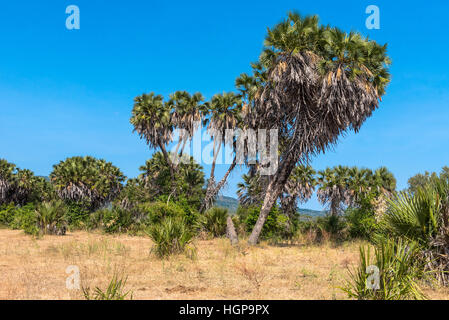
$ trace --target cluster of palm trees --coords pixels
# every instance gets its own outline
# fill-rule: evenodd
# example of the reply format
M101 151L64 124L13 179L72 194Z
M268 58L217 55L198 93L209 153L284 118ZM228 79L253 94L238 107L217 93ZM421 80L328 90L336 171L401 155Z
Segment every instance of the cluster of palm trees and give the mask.
M273 129L278 131L278 144L279 165L274 175L267 177L260 216L249 240L250 244L256 244L265 221L272 207L281 196L285 204L295 202L283 196L286 188L293 194L301 192L290 178L297 165L307 166L311 156L324 152L338 141L339 136L350 130L358 131L364 122L378 106L390 80L388 69L390 61L386 53L387 48L355 32L346 33L336 28L320 25L317 16L302 17L296 13L289 13L287 18L268 31L265 42L265 47L258 62L252 64L253 75L242 74L235 82L238 93L227 93L213 97L210 102L205 102L201 94L191 95L185 92L175 92L166 102L161 95L144 94L136 98L131 120L136 132L153 148L160 149L171 169L171 178L174 185L176 167L166 150L173 137L173 129L178 128L186 129L186 134L178 143L185 145L185 140L191 138L196 128L194 124L202 118L214 142L214 159L202 210L208 208L225 182L229 172L235 167L236 163L232 163L223 180L216 184L214 174L216 157L224 142L223 134L226 129ZM265 165L261 164L255 170L260 170Z
M217 184L215 180L215 170L218 156L222 147L226 142L226 129L236 129L242 126L241 115L242 104L240 96L232 92L214 95L211 100L206 102L203 96L199 93L191 94L184 91L179 91L170 95L169 99L165 101L163 97L154 93L146 94L136 97L130 121L134 127L134 131L138 133L152 149L159 150L169 168L169 178L172 186L168 193L177 196L176 178L182 168L181 161L187 142L191 141L196 131L201 126L205 126L213 142L213 158L205 195L199 210L204 211L211 207L220 190L224 186L229 175L237 164L236 159L232 162L223 178ZM171 153L167 152L168 145L173 142L176 128L181 133L177 144Z
M54 169L50 176L50 180L59 198L66 201L80 202L84 202L93 210L100 208L117 197L123 187L123 183L126 178L120 170L111 163L104 160L94 158L89 156L83 157L76 156L65 160L54 166Z
M355 207L360 205L361 201L371 195L374 201L384 198L390 198L395 193L396 187L396 180L391 172L387 168L382 167L374 171L365 168L361 169L354 167L338 166L334 168L328 168L324 171L320 171L317 181L320 186L317 192L319 202L328 207L332 215L338 215L345 207Z
M300 165L295 168L287 181L281 194L278 199L281 209L283 213L291 216L297 214L298 208L298 203L305 203L311 198L316 188L318 201L328 208L331 214L335 216L343 212L345 208L360 206L362 201L367 198L375 202L382 198L390 198L395 193L396 187L396 180L391 172L387 168L382 167L374 171L370 169L364 168L341 166L326 169L317 173L312 167ZM266 193L267 178L250 171L250 173L242 176L242 182L238 184L238 195L241 205L246 206L261 206Z
M21 205L34 200L41 195L45 196L49 194L49 189L44 178L35 176L33 172L27 169L23 169L17 168L15 164L10 163L4 159L0 159L0 205L7 204L11 202Z

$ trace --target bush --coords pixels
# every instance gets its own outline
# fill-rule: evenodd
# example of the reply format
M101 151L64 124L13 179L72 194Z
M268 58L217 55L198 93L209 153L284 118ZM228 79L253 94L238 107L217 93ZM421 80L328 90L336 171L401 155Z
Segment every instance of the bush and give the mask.
M52 202L45 202L39 205L36 209L36 218L38 227L43 234L62 235L66 234L67 223L65 217L66 207L62 201L54 201Z
M328 215L321 217L309 217L306 219L303 218L299 224L299 229L301 233L306 234L309 238L311 242L316 242L320 243L324 240L327 240L331 238L334 240L344 240L346 237L347 224L344 218L340 216L328 214Z
M433 178L424 188L420 188L414 193L401 193L394 199L389 201L389 206L387 210L380 220L380 225L379 238L395 237L407 241L417 242L421 246L420 256L426 263L428 271L432 271L439 282L443 285L449 285L449 179Z
M214 207L209 210L202 215L200 219L200 224L201 228L210 234L214 237L218 237L222 236L226 234L228 211L227 209Z
M37 223L37 216L35 211L36 207L32 204L29 204L22 207L19 207L14 210L14 217L9 226L13 229L20 230L24 230L25 234L35 235L39 235L39 229Z
M159 224L165 217L176 217L183 218L188 225L191 226L196 222L197 218L196 213L189 211L186 212L183 207L175 203L170 202L168 203L159 201L152 203L147 203L139 205L137 210L141 212L145 216L144 221L146 225Z
M65 218L69 226L74 229L79 229L85 227L89 221L90 211L87 203L82 202L66 201L66 216Z
M296 233L296 229L297 223L289 219L286 215L282 214L277 206L274 206L270 212L262 229L261 236L262 239L275 239L279 238L284 239L290 238L294 234ZM237 211L237 215L241 223L243 223L247 232L251 232L253 229L256 223L260 213L260 207L254 206L250 206L248 207L239 207Z
M103 228L106 233L118 233L127 231L131 227L133 223L132 215L130 211L118 207L114 207L111 209L105 209L101 211L102 217L102 224Z
M12 204L1 206L0 209L0 224L2 224L6 226L10 225L10 224L14 219L14 218L16 207L15 205L11 203Z
M419 287L416 281L425 275L423 271L424 266L419 262L418 255L418 250L416 244L399 241L388 240L375 247L374 258L371 257L369 246L366 250L363 246L360 249L360 265L352 271L350 271L350 277L345 288L341 288L347 293L350 298L355 298L361 300L397 300L412 299L417 300L426 298ZM372 286L376 281L369 286L371 280L376 278L376 274L373 272L376 267L378 270L377 290Z
M374 235L378 229L378 224L375 216L374 211L370 211L363 208L348 208L345 213L345 217L348 224L348 230L350 238L359 238L369 240L371 240Z
M193 235L184 219L177 217L165 217L158 223L149 227L146 232L155 244L152 250L158 257L162 258L170 256L170 255L184 252L187 245L192 241Z

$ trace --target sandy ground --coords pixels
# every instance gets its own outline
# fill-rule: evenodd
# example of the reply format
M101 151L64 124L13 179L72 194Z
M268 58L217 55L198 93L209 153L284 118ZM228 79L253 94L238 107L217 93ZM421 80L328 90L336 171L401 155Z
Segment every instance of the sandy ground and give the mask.
M81 287L106 288L114 273L124 275L128 277L125 289L133 291L133 299L296 299L345 299L346 295L340 289L348 275L347 268L355 265L358 260L358 248L361 242L347 243L337 246L332 244L310 245L275 246L264 243L254 248L243 245L238 248L232 248L226 239L196 240L194 244L197 253L192 256L181 255L165 260L160 260L150 253L152 243L150 239L142 237L121 236L111 236L98 233L74 232L63 237L55 236L46 236L40 239L34 239L18 231L0 229L0 299L83 299L82 291L74 289L68 290L66 284L67 279L71 274L66 273L68 266L75 266L80 269ZM445 289L434 289L426 288L425 292L431 299L449 299L449 291Z

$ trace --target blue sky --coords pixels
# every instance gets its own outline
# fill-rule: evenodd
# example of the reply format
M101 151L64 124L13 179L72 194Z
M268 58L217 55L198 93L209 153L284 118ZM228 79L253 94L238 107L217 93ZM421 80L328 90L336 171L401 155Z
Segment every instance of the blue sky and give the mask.
M449 4L446 0L418 1L343 1L293 1L172 1L168 3L135 0L125 1L75 0L69 1L19 1L2 2L0 9L0 156L22 168L29 168L39 175L49 175L53 165L68 157L76 155L90 155L111 161L130 177L138 175L138 169L151 155L151 151L133 132L129 120L134 96L152 91L166 96L176 90L199 91L209 98L216 93L234 90L234 80L241 73L250 71L249 63L256 60L261 50L266 30L284 18L288 10L297 10L304 14L319 14L322 23L334 25L346 30L357 30L381 43L388 43L393 64L391 68L392 82L380 107L357 134L350 134L340 140L335 149L314 159L312 165L317 169L340 164L374 168L385 165L396 175L399 188L404 188L410 176L423 171L439 171L442 166L449 165L449 25L447 21ZM65 8L72 4L79 6L81 13L81 30L67 30ZM381 30L367 30L365 8L372 3L380 8ZM224 191L225 195L235 196L236 186L244 169L235 171ZM314 198L302 207L317 209L322 208ZM218 175L223 174L227 166L218 166Z

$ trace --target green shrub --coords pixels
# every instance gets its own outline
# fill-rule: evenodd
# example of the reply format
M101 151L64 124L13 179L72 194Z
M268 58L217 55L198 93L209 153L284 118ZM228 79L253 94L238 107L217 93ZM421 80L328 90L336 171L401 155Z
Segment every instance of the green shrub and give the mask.
M67 201L66 204L67 207L66 212L66 216L65 218L69 226L73 229L79 229L83 228L87 226L89 221L90 211L87 203L81 202Z
M426 298L417 284L417 280L423 278L425 274L423 271L424 265L420 263L418 256L419 251L416 244L400 241L387 240L376 247L374 253L374 257L371 256L369 248L360 247L360 262L359 266L350 272L350 278L343 290L347 293L349 298L355 298L361 300L397 300L412 299L417 300ZM376 277L373 267L378 268L378 288L374 289L370 284L369 282Z
M261 238L266 239L288 238L292 233L296 233L294 229L296 224L292 222L286 215L282 214L278 207L274 206L270 212L262 229ZM237 215L240 221L240 222L244 224L245 228L248 233L252 231L258 219L260 212L260 207L256 206L241 207L241 205L237 210Z
M63 202L59 200L60 201L45 202L37 206L36 211L36 218L38 227L43 234L64 235L66 232L67 225L66 216L66 207Z
M183 209L179 206L173 203L157 202L151 203L145 203L138 206L138 210L144 214L145 218L145 223L148 225L157 224L161 222L164 218L169 217L184 217L184 213Z
M350 238L359 238L369 240L374 236L378 229L378 224L375 216L374 211L370 211L362 208L348 208L345 213L345 217L348 224L348 230Z
M449 257L448 253L449 241L449 179L432 178L427 186L417 189L413 194L409 193L400 193L394 199L389 201L389 206L387 210L380 220L378 238L382 239L392 237L403 239L409 241L417 242L421 246L420 256L426 263L427 270L432 272L439 282L443 285L449 285Z
M129 295L131 300L133 299L133 295L132 291L124 291L124 287L126 286L127 278L125 277L120 277L115 273L108 286L105 291L97 287L92 293L90 288L82 288L83 294L86 300L125 300Z
M100 209L95 211L89 215L89 219L87 223L87 228L90 230L98 229L103 227L103 218L105 214L109 209Z
M218 237L222 236L226 234L228 211L227 209L214 207L207 211L201 216L200 220L200 224L201 228L210 234L214 237Z
M102 224L103 228L106 233L118 233L127 231L131 227L133 223L132 215L130 211L118 207L114 207L111 209L102 210Z
M25 234L35 235L39 235L39 229L37 223L37 217L35 209L37 208L32 204L28 204L24 206L16 208L14 211L14 218L11 222L9 226L13 229L20 230L24 230Z
M319 243L323 241L331 238L338 241L345 240L346 236L347 224L344 217L329 214L321 217L313 217L301 218L298 229L303 234L307 234L310 241Z
M187 245L192 241L193 235L184 219L179 217L165 217L158 223L151 226L147 229L147 233L154 243L155 244L152 250L157 256L161 258L168 257L169 255L181 253L185 250Z
M15 205L11 203L12 204L1 206L0 209L0 224L2 224L6 226L10 225L10 223L14 220L15 210L16 212L16 207Z

